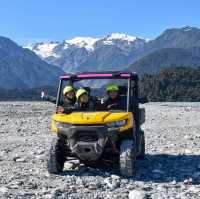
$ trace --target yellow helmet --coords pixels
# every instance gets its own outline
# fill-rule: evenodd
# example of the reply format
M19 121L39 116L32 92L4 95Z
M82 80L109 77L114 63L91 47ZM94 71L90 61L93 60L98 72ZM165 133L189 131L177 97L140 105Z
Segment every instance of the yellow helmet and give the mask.
M119 91L119 87L118 86L114 84L111 84L107 86L106 90L107 92L114 91Z
M84 88L80 88L76 93L76 97L78 100L80 96L84 94L88 94L88 93Z
M74 88L71 86L66 86L63 90L63 95L65 95L69 92L74 91Z

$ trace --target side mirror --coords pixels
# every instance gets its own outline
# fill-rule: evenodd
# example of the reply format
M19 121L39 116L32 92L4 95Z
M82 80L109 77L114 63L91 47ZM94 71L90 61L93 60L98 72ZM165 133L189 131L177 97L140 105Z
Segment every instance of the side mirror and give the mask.
M146 97L140 97L142 98L138 98L138 103L144 104L149 102L148 98Z

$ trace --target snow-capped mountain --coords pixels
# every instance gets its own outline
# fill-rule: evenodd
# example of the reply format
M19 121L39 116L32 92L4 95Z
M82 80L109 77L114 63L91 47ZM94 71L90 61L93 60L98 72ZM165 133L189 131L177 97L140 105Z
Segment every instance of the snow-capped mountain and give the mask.
M120 48L122 49L126 49L132 47L139 48L144 45L145 40L143 39L141 39L137 37L131 36L124 34L116 33L112 33L114 34L111 34L105 37L106 38L99 39L98 43L100 43L106 45L115 45Z
M98 38L84 37L76 37L70 40L66 40L65 43L64 49L71 48L69 47L75 46L79 48L84 48L89 51L93 51L94 50L94 46L95 42L99 40Z
M43 58L46 58L52 56L56 57L57 56L53 51L53 49L60 43L55 42L51 42L49 43L42 43L32 44L25 47L26 48L27 48L33 51L38 55Z
M101 38L79 37L61 42L40 43L34 44L28 47L43 59L49 63L59 66L67 72L87 71L108 70L122 70L126 69L130 66L134 66L134 63L139 63L139 68L143 67L145 63L149 63L144 66L147 67L151 64L155 69L155 65L159 70L165 62L165 65L180 65L181 61L177 59L173 53L168 53L168 51L176 52L176 56L180 58L182 55L186 60L186 53L188 57L187 65L195 65L200 62L195 57L199 57L200 39L200 29L195 27L186 26L181 28L173 28L165 30L163 33L153 40L148 40L120 33L113 33ZM163 49L168 49L155 54L160 55L159 57L154 54L149 57L145 57L150 54ZM187 49L192 48L189 53L184 50L175 50L178 49ZM158 63L159 58L161 58L161 53L163 59ZM170 59L172 63L166 62ZM171 58L166 59L167 55ZM146 60L138 61L143 58ZM150 71L147 69L141 71ZM132 67L136 72L136 68ZM153 55L154 59L151 59Z
M58 42L40 43L32 44L25 47L35 52L36 54L49 63L56 65L68 72L86 70L93 70L93 67L97 67L98 70L104 69L105 66L108 69L119 69L122 65L126 66L134 61L134 52L138 50L144 46L147 40L140 38L120 33L113 33L102 38L80 37L76 37L70 40L66 40L62 42Z

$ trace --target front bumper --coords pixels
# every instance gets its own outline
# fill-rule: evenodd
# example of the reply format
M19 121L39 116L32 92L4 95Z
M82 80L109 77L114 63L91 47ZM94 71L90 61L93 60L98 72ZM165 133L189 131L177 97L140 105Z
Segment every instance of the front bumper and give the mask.
M66 128L59 131L59 136L63 136L67 139L69 147L71 151L71 153L78 157L80 159L84 161L95 161L99 159L104 149L107 140L109 136L108 129L107 127L103 126L71 126ZM116 131L115 134L116 136Z

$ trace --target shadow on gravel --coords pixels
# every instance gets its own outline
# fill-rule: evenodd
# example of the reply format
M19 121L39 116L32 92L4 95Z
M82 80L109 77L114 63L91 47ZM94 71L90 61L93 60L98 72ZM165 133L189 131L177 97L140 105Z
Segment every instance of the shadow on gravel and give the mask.
M157 154L147 154L144 160L138 160L136 167L136 176L132 179L134 180L148 182L148 181L153 182L162 183L167 182L171 182L174 180L177 182L183 182L188 179L193 179L185 183L200 184L200 156L196 155L179 155ZM96 168L89 168L82 165L79 169L70 171L65 171L61 174L64 175L87 176L97 176L108 177L108 171L110 175L111 174L115 174L120 175L119 170L115 168L111 165L103 166Z
M74 170L64 170L61 175L66 176L64 175L77 176L97 176L108 177L109 174L119 174L118 169L118 168L112 166L114 165L108 165L102 164L98 166L96 166L88 167L84 165L79 166L79 168L77 168Z
M158 154L147 154L144 160L140 161L137 161L137 174L135 178L133 179L141 181L166 182L170 182L174 180L177 182L182 182L187 179L192 179L192 182L188 181L190 182L187 183L200 184L200 155L178 155Z

